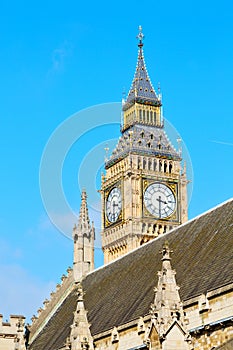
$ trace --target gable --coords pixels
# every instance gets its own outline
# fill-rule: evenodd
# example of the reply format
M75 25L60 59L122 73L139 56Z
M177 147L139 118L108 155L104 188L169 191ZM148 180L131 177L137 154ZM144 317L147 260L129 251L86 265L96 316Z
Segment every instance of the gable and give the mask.
M151 348L155 350L159 350L162 349L159 337L159 335L154 325L152 325L152 329L151 329L149 337L151 346Z
M163 350L178 350L176 349L183 350L188 350L189 348L188 344L185 340L185 335L183 331L177 323L175 322L169 330L163 343Z

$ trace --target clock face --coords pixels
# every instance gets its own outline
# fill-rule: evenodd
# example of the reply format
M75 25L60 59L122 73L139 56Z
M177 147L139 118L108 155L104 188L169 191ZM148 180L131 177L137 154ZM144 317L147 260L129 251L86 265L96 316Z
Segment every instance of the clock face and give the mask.
M110 192L107 198L106 205L106 214L108 221L112 223L116 222L120 214L122 208L122 204L121 193L120 189L116 187L114 187Z
M146 190L144 194L144 202L147 209L152 215L158 218L165 218L169 216L175 211L176 207L176 200L173 191L167 186L163 184L159 183L154 183L150 185L149 185Z

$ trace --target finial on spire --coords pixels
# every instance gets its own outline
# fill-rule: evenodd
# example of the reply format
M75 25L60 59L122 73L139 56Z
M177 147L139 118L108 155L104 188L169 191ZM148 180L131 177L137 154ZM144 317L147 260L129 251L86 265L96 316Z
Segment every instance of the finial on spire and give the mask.
M105 163L108 159L108 154L109 148L107 144L105 148L104 147L105 153Z
M81 197L82 201L86 201L87 197L87 194L85 189L83 187Z
M138 41L139 39L138 47L141 47L139 48L143 47L143 43L144 35L142 32L142 27L140 24L139 28L139 32L137 36Z
M165 245L164 243L163 248L161 252L163 257L162 256L162 261L169 260L167 261L171 260L170 255L170 253L174 253L173 252L169 247L168 241L165 241Z
M182 140L179 136L177 139L178 147L178 151L181 157L182 153L182 145L181 144Z

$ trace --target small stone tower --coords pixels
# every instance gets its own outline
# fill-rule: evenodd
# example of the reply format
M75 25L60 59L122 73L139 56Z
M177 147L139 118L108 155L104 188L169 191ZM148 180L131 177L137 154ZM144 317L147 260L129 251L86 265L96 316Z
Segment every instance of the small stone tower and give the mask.
M89 218L87 204L87 195L84 189L81 196L81 204L79 218L77 227L75 224L73 231L74 247L74 252L73 271L75 283L76 282L80 281L86 274L94 269L94 247L95 231L93 221L91 225Z

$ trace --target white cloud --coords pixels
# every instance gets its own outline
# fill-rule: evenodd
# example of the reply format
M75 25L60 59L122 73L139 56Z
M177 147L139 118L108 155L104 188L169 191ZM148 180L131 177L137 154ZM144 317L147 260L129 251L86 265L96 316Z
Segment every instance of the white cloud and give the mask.
M27 317L27 322L31 322L30 318L36 313L40 306L43 306L43 301L47 298L49 299L51 291L55 289L56 283L48 278L38 275L39 268L36 264L38 263L38 259L32 261L30 266L27 266L30 254L27 252L38 252L38 249L43 248L46 254L47 248L51 246L51 240L54 240L55 235L49 233L57 233L58 231L52 223L47 215L43 213L35 226L27 230L22 238L21 245L17 246L2 238L0 240L0 255L1 259L0 266L0 283L1 287L0 294L0 314L3 314L4 319L9 319L9 314L21 314ZM89 205L89 215L91 220L94 220L96 231L96 236L95 247L100 249L101 245L100 233L101 217L99 207L101 203L95 203L95 205ZM69 233L69 237L72 238L72 230L73 224L78 221L78 215L74 223L74 213L67 213L62 215L56 214L56 221ZM43 266L46 262L42 261L39 263ZM34 274L34 266L38 271ZM36 249L32 248L32 243L35 245ZM70 254L72 258L72 247Z
M7 241L2 238L0 240L0 251L1 261L3 261L5 259L9 260L9 259L13 260L15 259L17 260L22 258L23 256L23 252L21 248L17 247L12 247Z
M73 47L73 46L70 42L66 41L64 41L61 45L53 50L51 56L52 63L51 67L48 72L48 75L55 74L63 70L65 66L65 61L68 57L72 55Z
M220 144L229 146L233 146L233 143L229 142L221 141L214 140L210 140L210 142Z
M5 319L9 319L9 314L19 314L23 315L27 317L27 322L31 322L30 319L34 313L35 315L39 306L43 306L43 302L47 296L49 299L49 295L52 290L55 290L55 283L52 281L48 282L44 282L29 275L27 271L20 266L15 264L9 265L0 265L0 285L2 286L1 290L0 307L0 312L4 317Z
M42 243L47 244L45 243L51 244L51 239L55 239L53 237L60 234L72 240L72 230L76 222L77 224L77 218L74 213L70 212L71 213L61 213L59 214L55 212L51 212L47 214L42 214L37 223L33 226L27 229L26 234L28 237L32 238L32 237L36 240L38 240L39 244Z

